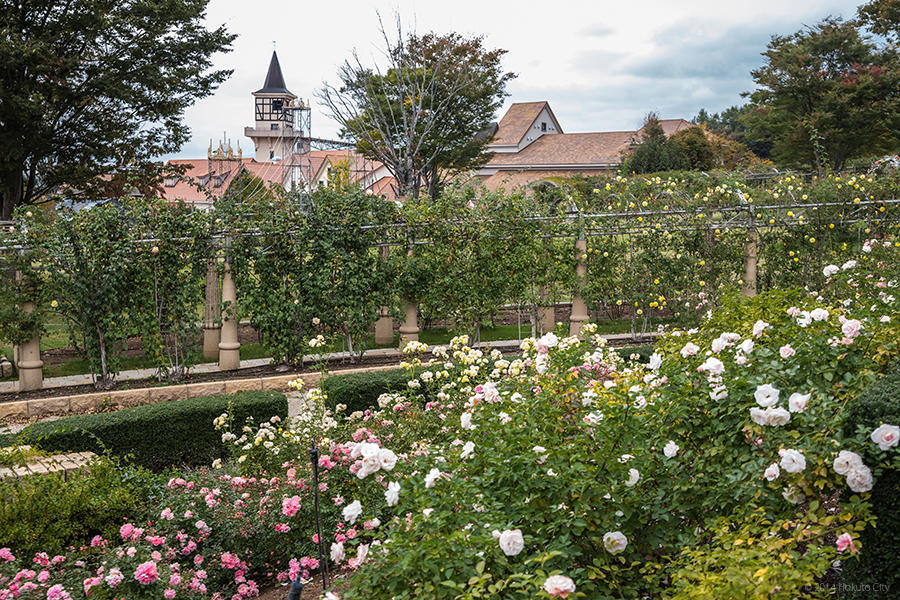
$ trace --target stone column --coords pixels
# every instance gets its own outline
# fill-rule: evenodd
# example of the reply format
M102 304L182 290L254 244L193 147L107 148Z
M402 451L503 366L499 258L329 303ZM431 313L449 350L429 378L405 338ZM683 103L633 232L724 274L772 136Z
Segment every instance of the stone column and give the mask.
M757 275L758 253L758 246L759 234L755 227L751 227L747 232L747 236L744 248L744 269L742 289L742 294L746 297L754 297L757 293Z
M585 260L587 245L583 233L576 242L575 246L576 258L576 289L573 294L572 303L572 310L570 318L570 335L578 336L583 325L589 318L586 304L578 288L586 280L586 267Z
M37 334L29 340L16 348L15 357L19 381L19 391L35 390L43 388L43 373L42 369L43 363L40 357L40 336ZM34 302L24 302L21 310L25 313L32 313L35 307Z
M541 334L553 331L555 327L555 306L541 306L538 310L538 333ZM539 291L539 297L542 304L546 302L549 298L549 292L546 287L541 287Z
M404 320L399 329L400 337L400 349L404 348L410 341L418 341L420 328L418 327L417 314L418 307L416 303L409 300L404 300Z
M214 258L208 260L207 265L205 292L205 309L203 325L203 354L206 359L214 359L218 358L221 326L219 322L220 315L218 274L217 269L217 262Z
M378 345L390 345L393 341L393 320L389 315L389 311L388 307L382 307L380 311L380 316L375 325L375 343ZM382 248L382 259L387 260L390 249L386 246Z
M224 370L234 370L240 367L240 344L238 340L238 327L235 285L231 274L229 262L225 259L222 284L222 302L224 310L222 316L221 338L218 344L219 356L219 369Z

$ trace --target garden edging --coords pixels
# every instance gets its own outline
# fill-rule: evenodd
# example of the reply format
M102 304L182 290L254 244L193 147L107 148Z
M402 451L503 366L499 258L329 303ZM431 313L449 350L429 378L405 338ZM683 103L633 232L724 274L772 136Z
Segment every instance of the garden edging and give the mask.
M67 396L0 403L0 419L12 416L27 417L43 416L53 414L80 413L104 406L112 406L122 408L199 397L227 394L243 391L265 390L284 391L289 389L288 383L297 379L302 379L306 387L318 382L321 375L317 372L309 373L239 379L216 382L210 382L103 392L97 392ZM396 369L397 365L380 365L369 367L341 370L341 374L369 372L391 369Z

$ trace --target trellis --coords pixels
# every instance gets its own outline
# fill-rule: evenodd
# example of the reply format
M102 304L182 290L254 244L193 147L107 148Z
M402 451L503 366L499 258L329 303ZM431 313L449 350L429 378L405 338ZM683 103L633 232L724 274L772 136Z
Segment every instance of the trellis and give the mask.
M638 236L663 232L672 233L704 230L717 232L732 231L747 231L744 248L743 291L745 295L755 295L759 236L768 232L800 227L843 227L860 223L873 224L900 224L900 199L755 205L751 203L679 209L586 212L573 209L561 215L524 217L522 223L545 223L551 231L540 236L549 239L574 239L576 282L583 283L586 276L585 256L588 239L609 236ZM205 289L206 299L203 322L204 356L217 359L223 371L239 368L239 345L234 308L238 301L229 261L230 235L251 236L263 235L259 230L245 230L227 235L220 233L211 236L216 252L207 263ZM374 246L385 252L392 247L406 248L412 254L417 246L431 244L428 225L399 222L380 225L364 225L362 229L380 229L383 236ZM19 390L42 388L42 368L39 336L17 347L16 355L19 371ZM404 316L400 325L401 345L418 339L417 305L408 299L402 309ZM580 284L573 293L570 332L576 336L588 318L587 304L579 292ZM376 343L389 343L393 338L392 322L385 309L376 325ZM547 309L542 309L537 326L542 330L552 329L554 319ZM22 246L0 247L0 259L29 250ZM21 307L23 311L33 310L33 303L26 300ZM151 244L161 241L146 237L136 243ZM460 219L431 224L442 225L467 222ZM221 308L224 303L232 309L224 314ZM11 222L2 222L0 227L16 226Z

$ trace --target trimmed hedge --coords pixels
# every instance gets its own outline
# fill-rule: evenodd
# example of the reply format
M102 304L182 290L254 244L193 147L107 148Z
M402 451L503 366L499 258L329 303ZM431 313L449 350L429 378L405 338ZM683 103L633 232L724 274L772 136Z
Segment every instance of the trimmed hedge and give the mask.
M166 477L153 474L143 469L103 457L91 463L90 469L84 468L68 474L56 473L19 478L10 477L0 480L0 545L11 547L15 555L32 556L39 552L46 552L51 555L64 554L69 546L86 546L94 535L101 535L107 539L117 539L120 525L139 514L146 501L165 489Z
M843 575L845 586L844 598L872 598L872 587L867 592L864 586L885 585L892 592L900 589L900 538L897 534L900 530L900 469L886 469L877 478L871 493L871 500L877 520L875 528L869 527L859 536L862 547L857 560L849 559L844 561ZM875 454L880 452L879 448L868 439L871 432L883 423L900 424L900 362L893 369L850 403L844 429L845 437L865 436L867 450L862 456L864 462L870 464L876 461Z
M155 470L178 465L202 465L226 456L220 433L214 429L213 420L224 412L229 412L237 423L242 423L250 416L258 422L276 415L287 418L287 400L283 393L268 391L249 391L226 395L189 399L123 409L115 412L74 416L57 420L37 423L26 428L19 436L20 442L34 445L46 451L91 451L101 453L104 447L116 456L131 454L136 464Z
M365 373L357 373L328 377L322 386L327 396L326 406L333 409L338 404L346 404L348 414L357 411L362 411L377 406L377 399L381 394L397 392L404 393L407 389L408 375L402 368Z

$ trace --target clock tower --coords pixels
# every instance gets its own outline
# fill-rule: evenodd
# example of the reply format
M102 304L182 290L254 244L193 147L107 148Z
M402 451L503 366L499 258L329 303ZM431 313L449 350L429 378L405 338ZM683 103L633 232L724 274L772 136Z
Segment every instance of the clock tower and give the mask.
M301 100L287 89L276 52L273 52L263 88L253 92L255 108L255 127L246 127L244 134L254 142L256 160L262 162L279 162L290 157L304 133L299 129L295 129L295 112L307 109Z

